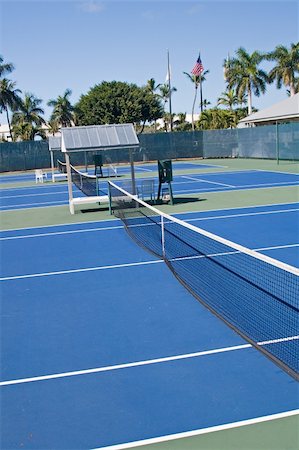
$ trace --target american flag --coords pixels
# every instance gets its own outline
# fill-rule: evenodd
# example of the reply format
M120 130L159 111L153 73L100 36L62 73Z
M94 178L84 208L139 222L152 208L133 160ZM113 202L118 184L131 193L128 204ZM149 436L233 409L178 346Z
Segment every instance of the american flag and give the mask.
M200 54L196 62L196 63L191 72L193 75L198 76L203 72L204 69L200 56Z

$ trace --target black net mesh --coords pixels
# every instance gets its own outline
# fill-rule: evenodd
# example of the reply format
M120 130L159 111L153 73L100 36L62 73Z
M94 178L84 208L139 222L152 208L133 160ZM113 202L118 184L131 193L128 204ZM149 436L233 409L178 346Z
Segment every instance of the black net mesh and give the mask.
M99 183L98 178L97 176L85 174L79 171L72 166L71 167L71 173L72 181L77 187L77 188L87 196L106 196L108 193L99 188Z
M193 227L172 217L161 214L155 209L113 184L109 183L111 207L117 217L122 219L128 232L136 242L160 258L163 258L174 274L187 289L206 306L258 349L265 353L295 378L299 380L299 318L299 296L298 271L249 250Z

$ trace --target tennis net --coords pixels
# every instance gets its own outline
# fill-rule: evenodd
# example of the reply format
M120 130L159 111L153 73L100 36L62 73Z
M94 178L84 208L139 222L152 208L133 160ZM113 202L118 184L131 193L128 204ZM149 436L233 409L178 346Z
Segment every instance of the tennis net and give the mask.
M81 192L88 196L107 196L107 192L104 191L99 188L99 178L95 175L90 175L79 171L74 167L70 164L72 182L76 185Z
M295 378L299 380L299 316L299 287L298 280L299 270L293 267L232 242L161 212L113 183L109 182L110 205L114 215L122 220L130 236L140 245L158 257L163 259L180 282L202 303L255 347L264 353Z
M61 161L57 159L57 168L60 173L66 174L67 172L66 163Z

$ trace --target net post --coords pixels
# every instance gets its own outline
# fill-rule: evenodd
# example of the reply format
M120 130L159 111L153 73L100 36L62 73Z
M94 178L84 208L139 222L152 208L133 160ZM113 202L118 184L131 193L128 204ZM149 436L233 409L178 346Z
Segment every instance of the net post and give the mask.
M113 214L112 207L112 199L111 188L109 180L108 182L108 190L109 206L109 214L111 215Z
M53 150L50 150L51 167L52 178L52 182L55 182L55 178L54 174L55 170L54 163L54 159Z
M280 157L279 152L279 134L278 123L276 120L276 155L277 165L279 165L279 161Z
M163 216L159 216L161 217L161 238L162 250L162 254L164 260L165 258L165 237L164 222L164 218Z
M99 183L97 175L96 178L96 196L99 196Z
M134 161L133 153L132 149L129 149L130 162L131 172L132 187L132 191L133 195L136 195L136 183L135 178Z
M69 199L69 203L70 213L73 214L74 214L73 198L72 181L71 171L69 154L66 151L65 156L66 165L67 173L68 187Z

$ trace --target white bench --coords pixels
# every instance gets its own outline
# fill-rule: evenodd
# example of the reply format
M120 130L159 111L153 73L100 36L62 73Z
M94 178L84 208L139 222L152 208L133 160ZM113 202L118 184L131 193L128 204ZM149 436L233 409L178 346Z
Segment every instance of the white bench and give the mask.
M99 203L109 203L109 197L108 195L106 196L93 196L81 197L73 198L69 203L70 210L71 214L75 214L75 205L81 205Z

